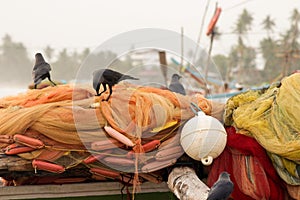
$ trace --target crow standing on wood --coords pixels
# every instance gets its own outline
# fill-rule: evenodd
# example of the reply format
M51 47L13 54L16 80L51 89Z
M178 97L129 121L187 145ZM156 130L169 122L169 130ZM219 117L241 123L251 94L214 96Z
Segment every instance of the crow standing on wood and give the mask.
M169 86L169 89L174 92L184 95L186 95L186 94L185 90L183 86L180 82L179 80L181 77L181 76L177 74L173 74L172 77L171 82Z
M219 176L218 180L214 183L210 190L208 195L207 200L227 200L232 192L233 190L234 185L232 181L230 179L230 174L229 174L226 172L222 172Z
M34 81L34 88L36 89L38 84L43 80L46 78L55 86L56 84L51 80L50 73L51 69L50 65L46 62L45 61L41 53L36 53L35 56L35 64L33 68L32 74Z
M123 80L128 79L138 80L139 79L128 75L125 75L116 71L114 71L110 69L100 69L93 72L93 87L96 91L96 96L99 96L107 90L107 85L109 88L109 96L104 100L107 101L108 101L112 93L112 86L113 86ZM99 94L99 90L102 83L104 90L100 93Z

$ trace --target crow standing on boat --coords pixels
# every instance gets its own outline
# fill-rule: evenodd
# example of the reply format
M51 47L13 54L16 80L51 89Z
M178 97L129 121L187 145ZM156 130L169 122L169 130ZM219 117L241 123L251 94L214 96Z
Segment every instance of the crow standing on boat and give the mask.
M234 185L232 181L230 179L230 174L229 174L226 172L222 172L219 176L218 180L214 183L210 190L208 195L207 200L227 200L232 192L233 190Z
M186 95L186 94L185 90L183 86L180 82L179 80L181 77L181 76L177 74L173 74L172 77L171 82L169 86L169 89L174 92L184 95Z
M34 88L36 89L38 84L43 80L46 78L55 86L56 84L51 80L50 73L51 69L50 65L46 62L45 61L41 53L36 53L35 56L35 64L33 68L32 74L34 81Z
M109 96L104 100L107 101L108 101L112 93L112 87L116 84L123 80L128 79L138 80L139 79L128 75L125 75L116 71L114 71L110 69L100 69L93 72L93 87L96 91L96 96L99 96L107 90L107 85L109 88ZM103 85L103 89L104 89L100 94L99 91L101 84Z

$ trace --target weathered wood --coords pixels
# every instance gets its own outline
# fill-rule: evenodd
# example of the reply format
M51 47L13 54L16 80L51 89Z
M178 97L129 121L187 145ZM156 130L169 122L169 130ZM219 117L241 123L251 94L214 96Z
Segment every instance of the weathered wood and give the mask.
M168 177L168 186L171 191L181 200L206 200L208 195L210 188L199 179L193 169L188 167L177 167L172 170Z
M0 187L0 199L6 200L7 199L24 199L43 198L66 197L86 197L91 196L114 195L121 195L121 191L124 186L118 182L100 182L96 183L79 183L73 184L51 185L38 185L32 186ZM155 184L148 182L141 185L141 189L138 193L163 192L167 192L169 191L165 182L159 184ZM132 191L132 187L129 187L129 191Z
M29 160L27 160L17 156L6 156L5 154L1 154L0 157L0 170L15 171L27 171L32 169L31 165L31 161Z

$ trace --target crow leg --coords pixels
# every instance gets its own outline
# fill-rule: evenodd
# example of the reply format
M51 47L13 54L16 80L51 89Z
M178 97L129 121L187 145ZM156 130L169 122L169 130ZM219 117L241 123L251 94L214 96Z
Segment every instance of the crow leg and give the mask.
M112 93L112 86L111 85L107 85L109 86L109 91L110 89L109 94L105 101L108 101Z
M48 80L55 86L56 86L56 82L55 84L51 79L50 76L48 76Z
M37 85L38 85L42 82L43 78L43 77L39 78L38 80L34 80L34 89L37 89Z
M103 89L105 89L97 96L99 96L107 90L106 84L101 84L103 85Z
M100 86L102 84L98 83L95 89L96 93L96 96L100 96L99 92Z

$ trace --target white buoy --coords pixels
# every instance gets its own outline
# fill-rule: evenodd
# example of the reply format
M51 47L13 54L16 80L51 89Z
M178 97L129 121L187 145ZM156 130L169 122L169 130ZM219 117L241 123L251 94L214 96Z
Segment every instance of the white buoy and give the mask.
M196 116L192 118L186 123L181 131L181 136L180 141L183 148L187 155L196 160L201 161L204 165L208 165L212 164L214 158L218 157L222 152L226 146L227 138L227 134L225 129L223 125L217 119L207 115L205 115L201 110Z

